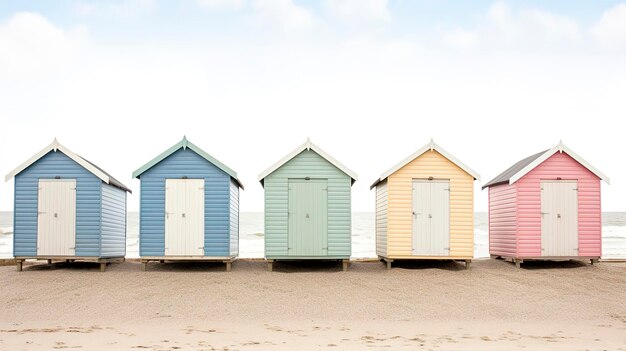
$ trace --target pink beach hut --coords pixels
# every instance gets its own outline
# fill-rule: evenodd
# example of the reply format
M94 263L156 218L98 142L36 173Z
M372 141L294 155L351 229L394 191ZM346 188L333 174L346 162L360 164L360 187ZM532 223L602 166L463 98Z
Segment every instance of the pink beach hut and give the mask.
M564 145L560 143L552 149L535 154L518 162L483 186L489 189L489 250L492 258L501 258L514 262L518 268L526 260L562 260L566 259L589 260L593 264L600 258L602 253L601 226L601 179L609 184L609 178Z

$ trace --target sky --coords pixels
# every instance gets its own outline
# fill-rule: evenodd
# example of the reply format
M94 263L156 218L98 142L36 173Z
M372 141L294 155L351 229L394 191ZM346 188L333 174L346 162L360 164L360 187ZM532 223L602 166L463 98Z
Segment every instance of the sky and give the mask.
M138 211L140 181L131 179L132 172L185 137L237 172L246 189L241 194L240 211L263 211L263 190L256 176L309 138L316 144L360 176L353 188L353 211L374 211L374 192L368 188L379 175L430 141L434 141L481 175L476 183L475 210L487 210L487 192L479 187L522 158L556 145L560 140L611 179L611 185L603 184L602 205L604 211L626 211L626 162L622 161L626 140L622 121L626 115L626 1L562 1L340 0L114 0L6 1L0 2L0 172L5 175L57 138L62 145L94 162L133 189L127 209ZM0 210L13 210L13 180L0 183Z

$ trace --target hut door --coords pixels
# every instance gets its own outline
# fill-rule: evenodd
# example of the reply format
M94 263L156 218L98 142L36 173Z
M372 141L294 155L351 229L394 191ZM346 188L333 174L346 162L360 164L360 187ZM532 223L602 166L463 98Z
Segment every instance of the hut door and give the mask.
M445 180L413 180L413 247L412 254L416 256L449 256L449 181Z
M39 179L38 200L37 256L75 256L76 222L76 180Z
M541 181L541 234L542 256L578 256L578 189L576 181Z
M165 255L174 256L204 256L204 179L166 179L165 212Z
M289 256L326 256L328 253L327 240L328 236L327 221L327 180L315 179L289 179L289 186L288 205L289 211L288 215L289 219L288 252Z

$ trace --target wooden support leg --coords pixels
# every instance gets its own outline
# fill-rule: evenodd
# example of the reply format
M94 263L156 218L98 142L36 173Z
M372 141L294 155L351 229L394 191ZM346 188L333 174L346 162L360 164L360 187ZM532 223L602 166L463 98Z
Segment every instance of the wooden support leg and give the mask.
M163 264L165 261L166 260L160 260L159 262Z
M343 271L347 271L348 269L349 264L349 260L344 260L342 261Z
M468 270L470 269L471 261L472 260L465 260L465 269Z
M590 262L591 265L596 265L598 263L598 259L591 259Z
M141 264L141 270L145 272L146 270L147 272L147 263L148 263L147 261L143 261Z
M521 268L521 265L522 261L518 259L516 259L514 260L516 268Z
M273 271L273 261L268 261L268 271L271 272Z
M106 270L106 266L107 264L103 262L101 262L100 265L100 272L104 272Z
M386 260L385 263L386 261L386 266L387 270L391 270L392 266L392 262L394 261L390 260Z
M231 272L232 264L232 263L233 262L229 261L224 262L226 263L226 272Z
M17 267L17 271L22 271L23 267L23 261L19 260L16 261Z
M52 262L51 258L50 260L49 258L47 261L47 264L51 264Z

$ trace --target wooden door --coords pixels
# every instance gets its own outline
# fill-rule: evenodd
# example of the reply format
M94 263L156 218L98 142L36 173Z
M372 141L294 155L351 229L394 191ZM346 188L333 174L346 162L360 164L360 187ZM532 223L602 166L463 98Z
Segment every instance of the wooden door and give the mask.
M542 256L550 256L555 257L560 256L573 257L578 256L578 191L577 182L565 180L561 181L541 181L541 234Z
M166 179L165 204L165 255L170 256L204 256L204 205L205 201L204 190L204 179Z
M449 181L445 180L414 180L412 197L413 201L413 216L412 237L413 247L412 254L415 256L449 256L449 250Z
M288 203L289 215L288 252L290 256L326 256L328 253L327 199L327 180L323 179L289 179L289 190Z
M68 179L39 179L38 198L37 249L37 256L75 256L76 228L76 180Z

